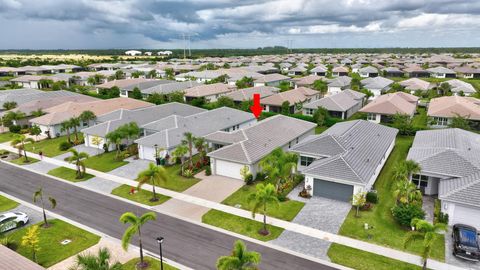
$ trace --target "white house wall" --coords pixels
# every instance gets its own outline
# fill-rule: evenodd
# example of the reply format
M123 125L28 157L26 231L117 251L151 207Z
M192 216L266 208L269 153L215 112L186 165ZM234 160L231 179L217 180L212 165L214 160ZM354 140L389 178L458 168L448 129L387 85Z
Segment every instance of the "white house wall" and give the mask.
M449 214L449 225L453 225L459 223L469 225L480 229L480 208L446 201L442 201L442 212Z

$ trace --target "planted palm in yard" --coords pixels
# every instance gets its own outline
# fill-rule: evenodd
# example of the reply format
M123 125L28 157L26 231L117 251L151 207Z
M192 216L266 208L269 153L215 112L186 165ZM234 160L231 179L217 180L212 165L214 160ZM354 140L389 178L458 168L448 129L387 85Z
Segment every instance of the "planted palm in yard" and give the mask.
M219 270L251 270L258 269L257 266L261 260L261 255L257 252L252 251L248 251L246 246L244 242L238 239L234 244L233 250L231 256L223 256L218 259L215 267Z
M138 234L140 253L140 261L138 265L139 268L144 268L148 267L148 263L144 261L143 249L142 240L141 227L146 223L151 220L155 220L157 215L153 212L148 212L139 217L137 217L134 213L130 212L126 212L119 219L122 223L127 224L131 224L125 231L122 237L122 247L126 252L130 243L134 235Z
M272 205L278 208L279 203L275 189L276 188L270 183L266 185L262 184L258 184L256 187L256 192L249 195L248 202L254 202L254 206L252 209L252 217L255 218L255 214L262 208L263 220L263 228L258 232L262 235L268 235L269 233L266 224L267 206Z
M184 139L182 140L182 144L186 146L187 146L189 157L189 168L192 169L193 167L193 148L195 141L196 138L194 137L192 133L188 132L187 132L185 133L184 134Z
M140 190L142 185L146 184L147 183L151 183L153 190L153 195L152 199L150 199L151 202L155 202L158 201L157 194L156 196L155 186L157 185L157 181L167 182L168 176L167 172L163 166L157 166L153 163L149 163L149 165L147 169L139 173L138 178L139 183L138 185L138 189Z
M33 202L35 203L38 201L40 201L41 206L43 215L44 223L43 227L47 228L50 226L47 219L45 209L45 204L43 196L43 189L41 188L35 192L33 198ZM54 209L55 208L57 203L55 199L52 197L48 197L48 202L49 200L52 209Z
M281 193L282 189L282 185L287 183L293 180L294 173L297 167L298 155L293 153L289 153L285 152L282 148L277 148L260 162L260 166L263 171L267 174L269 179L276 179L276 192Z
M25 143L29 143L33 144L34 142L35 141L31 138L26 138L26 136L22 134L17 134L11 142L11 145L19 150L19 157L21 157L22 150L25 159L25 163L27 163L29 162L25 148Z
M89 155L87 153L83 152L79 152L74 149L71 149L68 151L72 153L73 154L69 157L68 157L64 159L70 163L74 163L76 165L77 171L77 179L81 179L84 177L85 173L85 162L84 164L83 160L89 157Z
M427 261L430 256L432 248L434 245L436 240L439 236L439 233L447 230L447 226L445 224L441 223L432 224L425 220L415 218L411 221L411 226L416 229L407 234L404 245L406 248L412 242L418 240L422 241L422 251L421 255L423 260L423 269L426 270L427 268Z
M122 264L118 262L114 262L112 265L110 262L111 255L109 250L106 248L100 248L97 255L91 254L84 254L86 255L81 254L77 255L76 260L75 266L70 270L122 270Z

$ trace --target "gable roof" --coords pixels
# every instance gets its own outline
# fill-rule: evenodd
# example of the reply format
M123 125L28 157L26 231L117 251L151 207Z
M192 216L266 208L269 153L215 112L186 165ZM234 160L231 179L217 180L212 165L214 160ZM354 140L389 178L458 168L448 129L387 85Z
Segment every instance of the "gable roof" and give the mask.
M428 109L427 114L428 116L445 117L449 118L454 117L458 115L471 119L476 120L480 120L480 100L472 97L450 96L446 96L442 97L431 99Z
M278 88L270 86L258 86L256 87L246 88L231 92L226 95L227 97L231 98L235 101L239 101L252 100L253 98L253 94L259 94L261 99L262 98L267 97L272 95L278 92L279 90Z
M376 76L378 77L368 78L361 80L361 84L364 85L365 88L370 89L383 89L394 83L394 81L380 76Z
M223 83L214 83L216 84L199 85L185 90L185 96L188 97L206 97L208 96L222 94L230 92L233 90L233 87Z
M341 77L337 77L328 81L328 86L331 87L342 87L349 86L351 82L352 78L347 76L339 76Z
M435 86L435 84L422 80L418 78L412 78L399 82L400 85L404 87L408 90L421 90L425 91L431 89Z
M297 103L301 103L308 99L310 96L318 94L318 91L304 87L300 87L298 88L278 93L261 99L260 103L266 105L281 106L286 100L292 105Z
M317 109L318 107L322 107L330 111L346 111L355 106L361 101L365 94L356 91L350 90L345 90L333 95L325 97L303 105L303 108Z
M292 79L291 78L287 76L281 75L283 74L274 73L272 74L267 74L254 80L254 82L259 83L266 83L279 81L288 80L288 81Z
M378 96L378 97L359 110L361 112L370 113L374 113L386 115L394 115L398 113L408 115L412 115L415 113L418 99L418 97L407 93L401 92L396 92Z

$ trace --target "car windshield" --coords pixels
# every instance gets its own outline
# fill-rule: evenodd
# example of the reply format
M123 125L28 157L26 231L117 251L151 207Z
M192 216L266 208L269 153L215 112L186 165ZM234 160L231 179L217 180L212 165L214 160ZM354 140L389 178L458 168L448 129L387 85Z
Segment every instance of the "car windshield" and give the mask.
M460 240L460 244L466 246L473 247L477 247L478 245L477 240L477 236L475 231L466 229L460 229L459 232Z

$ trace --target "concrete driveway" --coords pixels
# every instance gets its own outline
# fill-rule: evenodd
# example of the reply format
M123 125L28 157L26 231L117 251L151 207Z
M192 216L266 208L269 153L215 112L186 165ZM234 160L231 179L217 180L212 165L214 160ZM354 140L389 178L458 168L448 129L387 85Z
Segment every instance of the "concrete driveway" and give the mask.
M449 227L449 229L445 236L445 261L446 263L465 268L466 269L473 269L477 270L480 269L480 262L471 262L454 256L453 253L453 240L451 236L452 232L452 227Z
M320 197L313 197L309 199L305 199L298 196L303 186L302 182L288 195L289 199L305 202L305 205L292 222L318 229L332 233L337 234L351 208L351 204L347 202L338 201ZM330 246L330 242L300 234L289 231L284 231L279 237L271 242L280 246L302 253L319 258L328 260L327 252Z
M88 154L90 156L94 156L103 153L103 150L94 148L92 147L88 147L83 144L80 145L78 145L71 148L74 149L78 152L84 152ZM69 152L62 154L54 157L55 159L60 160L65 160L65 158L70 157L72 154Z
M15 208L8 211L2 212L0 212L0 214L6 213L9 212L22 212L28 215L29 219L28 223L26 224L29 226L43 221L43 216L42 212L36 210L28 207L24 205L21 204ZM47 214L47 218L51 218L48 216ZM15 231L16 229L12 230Z
M243 181L231 178L216 175L206 176L203 171L195 176L197 178L202 180L182 193L216 202L221 202L244 185ZM175 199L171 199L160 205L155 207L155 209L168 212L190 219L200 222L203 215L210 210L209 208L196 205Z
M135 159L131 157L132 158L124 159L130 163L115 169L107 173L112 174L121 177L122 177L134 180L137 179L138 174L142 171L148 168L149 163L153 162L148 160Z

